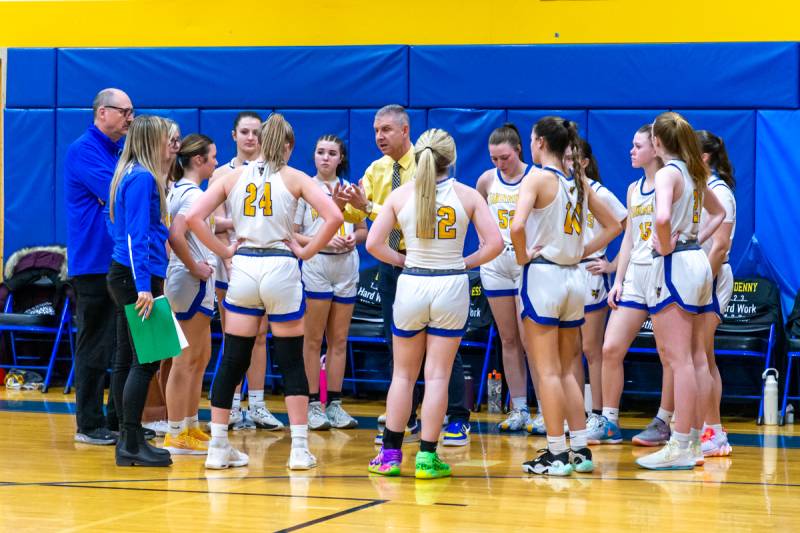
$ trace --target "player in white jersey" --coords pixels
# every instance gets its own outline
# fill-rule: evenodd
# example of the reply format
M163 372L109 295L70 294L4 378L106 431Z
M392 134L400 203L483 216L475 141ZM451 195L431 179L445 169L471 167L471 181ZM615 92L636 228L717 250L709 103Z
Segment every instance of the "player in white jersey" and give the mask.
M526 351L538 373L539 395L546 424L548 447L539 457L523 464L523 470L534 474L569 475L574 469L580 472L591 472L593 467L591 452L587 446L582 394L572 371L574 360L580 353L578 327L582 325L584 314L585 280L579 265L581 260L607 245L621 230L619 223L606 205L586 183L580 165L575 166L573 178L566 176L564 158L567 148L571 146L574 154L581 154L576 123L553 116L543 118L536 123L531 134L531 149L535 163L542 164L542 169L533 169L523 181L511 228L511 236L518 264L524 265L520 295L522 300ZM588 208L603 227L591 242L585 244L583 235ZM565 418L569 424L571 451L567 446L563 424Z
M627 208L628 214L625 233L616 261L617 265L615 280L606 300L612 310L605 332L602 355L602 415L599 423L590 428L588 438L590 444L616 444L622 442L622 435L619 424L619 406L624 383L623 361L633 341L648 316L645 298L647 275L653 259L649 243L652 233L654 202L655 173L664 165L651 142L652 124L646 124L639 128L633 138L630 153L632 167L643 170L644 176L630 184L627 193ZM669 423L672 412L661 408L657 416L645 430L634 438L634 442L649 445L665 444L669 437ZM635 440L642 436L649 440L642 442Z
M164 446L172 454L202 455L207 453L207 443L211 438L199 428L198 411L204 372L210 358L210 324L214 303L214 259L207 247L197 240L187 227L186 216L193 202L203 193L199 185L211 176L216 166L216 147L211 139L202 134L191 134L181 141L178 153L173 185L167 198L167 207L170 223L169 243L171 249L164 291L190 345L182 351L180 357L174 358L166 385L166 399L169 421Z
M257 336L247 374L248 390L248 408L243 410L241 406L240 386L237 387L232 406L230 425L233 430L256 428L270 430L280 430L284 425L270 413L264 400L264 388L266 369L266 321L264 321ZM258 138L262 123L260 115L252 111L244 111L236 114L231 134L236 147L236 154L228 163L221 166L216 170L209 183L211 184L235 169L255 161L261 156ZM224 331L225 315L224 302L228 284L228 275L231 265L230 259L224 260L215 256L217 263L215 272L216 278L216 294L220 319ZM214 214L216 235L224 245L228 245L235 240L227 202L219 206Z
M588 363L592 408L587 417L587 435L601 424L602 404L602 348L608 310L607 299L607 292L610 288L609 274L616 265L606 259L606 246L581 260L580 267L583 273L585 282L584 323L580 328L582 352ZM591 146L585 139L580 139L581 156L577 164L581 165L587 184L607 206L623 227L627 215L626 209L611 191L601 184L598 164L593 154ZM584 243L590 243L602 228L592 213L588 211L584 231ZM573 370L580 389L585 391L585 376L583 358L577 357L574 363ZM571 148L567 148L564 161L569 168L573 168L575 164Z
M711 381L705 349L703 313L712 311L712 276L709 261L699 246L717 230L724 217L724 211L717 197L707 189L708 168L702 158L694 130L682 116L672 111L658 116L653 125L653 146L666 165L656 173L652 247L654 258L648 274L646 302L652 318L654 333L660 356L673 373L675 395L675 431L663 449L636 460L639 466L653 470L690 469L704 462L699 438L703 415L697 407L705 405L710 394ZM709 213L708 225L699 230L700 217L703 206Z
M468 319L470 294L467 271L496 257L503 248L502 239L485 202L476 190L459 183L448 175L456 160L456 148L452 137L442 129L429 129L421 135L413 148L417 167L414 181L403 185L391 192L373 225L367 239L367 250L379 260L405 268L399 278L393 312L393 337L394 371L387 399L387 418L380 453L369 463L369 471L381 475L395 476L400 474L401 452L405 426L411 410L412 394L425 354L425 392L422 404L421 448L416 457L416 477L424 480L452 475L449 466L438 458L436 448L448 401L448 382L455 356ZM463 258L464 239L471 219L482 243L479 250ZM392 250L386 240L397 223L405 241L407 256Z
M478 178L476 190L487 200L490 211L504 241L504 250L498 257L480 267L481 282L484 293L488 300L501 342L504 373L508 384L512 408L507 418L498 424L498 429L506 431L518 431L526 427L529 420L529 411L527 403L527 372L520 331L518 295L521 268L516 262L509 231L510 222L513 217L520 185L530 166L523 162L521 137L515 124L507 123L493 131L489 138L488 149L494 168L486 171Z
M713 382L709 405L705 409L703 434L701 438L701 445L704 456L709 457L730 455L732 450L721 424L720 407L722 392L722 383L714 352L714 339L716 328L721 322L733 292L733 276L729 261L730 250L736 227L736 202L734 194L735 182L734 172L723 140L709 131L702 130L697 132L704 161L708 164L712 171L708 184L709 189L715 194L724 208L725 214L722 224L704 244L703 249L707 253L714 278L714 292L713 296L714 312L705 314L705 328L706 350L710 372ZM708 213L704 210L701 216L701 228L708 223Z
M230 281L224 304L227 310L223 359L211 393L211 434L206 467L216 469L246 465L249 457L231 447L227 437L229 418L235 387L242 379L250 363L251 354L264 314L271 326L274 348L271 353L283 377L286 404L291 426L292 448L288 464L290 469L307 469L316 466L316 458L308 451L307 434L308 385L302 357L304 328L303 323L304 300L298 259L308 260L327 244L343 222L341 211L307 175L286 165L294 145L294 134L290 124L279 114L272 114L262 128L260 136L262 164L253 164L239 168L214 183L195 203L187 217L190 228L200 240L220 257L233 257ZM303 247L293 239L293 224L298 198L306 200L325 221L315 236ZM214 237L204 220L224 201L228 201L237 242L226 247Z
M356 245L365 241L368 232L364 221L354 224L346 221L324 249L301 266L306 299L306 321L322 326L307 329L304 340L304 358L310 393L308 413L310 430L321 430L331 428L344 429L357 427L357 421L343 409L341 398L346 359L346 346L359 278L359 259ZM337 177L347 169L347 153L344 142L337 135L327 134L317 140L314 156L317 173L313 179L325 194L332 196L337 187L348 187L349 183ZM323 223L317 212L306 202L300 199L295 219L296 240L304 245L318 232ZM320 400L320 356L324 333L327 346L325 360L327 399L325 407Z

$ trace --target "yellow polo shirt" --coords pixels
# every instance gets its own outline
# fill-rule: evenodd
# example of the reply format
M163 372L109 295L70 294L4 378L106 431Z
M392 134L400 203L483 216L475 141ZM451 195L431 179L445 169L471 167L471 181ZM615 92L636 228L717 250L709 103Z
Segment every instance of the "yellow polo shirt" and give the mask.
M363 187L368 201L372 201L372 210L368 217L374 221L392 190L392 180L394 161L390 156L386 155L371 164L366 170L362 179ZM400 171L401 185L406 183L413 178L416 168L413 146L397 161L400 165ZM366 218L367 214L347 204L344 214L345 219L349 222L359 222ZM401 239L400 250L405 249L404 243Z

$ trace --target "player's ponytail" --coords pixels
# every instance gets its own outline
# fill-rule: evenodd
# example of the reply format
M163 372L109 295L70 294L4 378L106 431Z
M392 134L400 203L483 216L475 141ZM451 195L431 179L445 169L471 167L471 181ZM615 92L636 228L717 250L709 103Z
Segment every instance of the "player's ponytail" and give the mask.
M425 131L418 139L414 148L416 164L415 188L416 225L418 238L431 239L435 238L436 222L436 182L438 177L446 174L449 168L455 164L456 158L456 149L454 140L445 130L433 128Z
M731 190L735 189L735 183L734 170L730 162L725 144L721 138L706 130L698 130L696 134L701 147L701 152L709 154L709 165L714 173L727 184Z
M699 199L702 206L702 194L705 189L709 173L708 167L703 160L696 134L692 127L680 114L673 112L666 112L659 115L653 123L653 136L658 138L667 153L677 155L686 163L687 169L693 181L695 189L699 195Z
M293 129L284 116L278 113L272 113L264 123L261 128L260 135L261 153L264 161L270 173L277 172L287 164L287 159L286 148L288 144L289 151L294 148L295 140Z
M192 166L192 158L196 156L202 156L204 161L207 161L211 145L214 144L213 140L207 136L199 133L195 133L187 136L183 139L178 153L174 172L170 178L174 181L178 181L185 175L185 171Z

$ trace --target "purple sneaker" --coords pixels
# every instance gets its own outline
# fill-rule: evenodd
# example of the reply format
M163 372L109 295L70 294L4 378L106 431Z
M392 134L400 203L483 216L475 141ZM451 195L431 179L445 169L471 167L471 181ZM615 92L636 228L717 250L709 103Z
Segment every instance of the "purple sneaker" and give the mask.
M400 467L402 460L402 451L399 449L387 449L381 448L378 454L369 464L368 470L372 473L387 476L400 476Z

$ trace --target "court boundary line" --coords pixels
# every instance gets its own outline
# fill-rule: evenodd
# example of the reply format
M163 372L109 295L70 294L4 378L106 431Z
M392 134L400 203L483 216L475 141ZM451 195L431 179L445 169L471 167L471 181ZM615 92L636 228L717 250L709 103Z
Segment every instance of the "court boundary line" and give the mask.
M363 510L377 506L388 502L391 500L373 500L373 501L354 507L311 520L282 529L276 530L275 533L286 533L302 529L325 522Z

